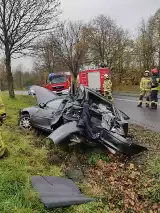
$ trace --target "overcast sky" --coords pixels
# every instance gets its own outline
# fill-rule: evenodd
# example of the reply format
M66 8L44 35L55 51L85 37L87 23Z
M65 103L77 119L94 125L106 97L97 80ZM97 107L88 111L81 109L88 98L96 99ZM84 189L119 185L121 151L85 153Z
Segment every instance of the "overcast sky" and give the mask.
M109 16L114 19L115 19L118 25L121 26L126 29L129 29L132 34L135 34L137 27L142 17L146 20L157 11L160 7L160 0L61 0L62 4L61 5L63 12L61 16L62 19L78 20L82 20L87 21L95 16L102 14ZM12 63L14 67L21 63L27 68L30 69L32 66L32 60L28 58L22 58L24 59L13 60Z

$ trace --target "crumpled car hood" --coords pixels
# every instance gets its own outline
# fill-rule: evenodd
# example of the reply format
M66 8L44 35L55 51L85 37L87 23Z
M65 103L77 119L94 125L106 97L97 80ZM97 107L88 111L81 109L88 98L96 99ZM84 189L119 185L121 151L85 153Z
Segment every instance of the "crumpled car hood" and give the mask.
M48 90L45 88L38 86L32 86L32 88L35 92L36 97L38 105L44 103L44 104L56 98L57 96L58 95L53 92L49 90Z

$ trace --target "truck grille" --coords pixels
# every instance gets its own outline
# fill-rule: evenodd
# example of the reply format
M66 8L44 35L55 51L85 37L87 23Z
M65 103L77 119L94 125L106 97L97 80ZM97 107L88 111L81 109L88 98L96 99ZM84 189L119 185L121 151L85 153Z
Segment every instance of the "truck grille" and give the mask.
M53 90L63 90L64 88L64 86L53 86Z

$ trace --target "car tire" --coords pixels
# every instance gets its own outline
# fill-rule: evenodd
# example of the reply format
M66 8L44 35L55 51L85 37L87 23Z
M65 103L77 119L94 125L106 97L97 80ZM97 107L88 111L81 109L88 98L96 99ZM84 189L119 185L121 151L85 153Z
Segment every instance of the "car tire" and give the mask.
M32 128L32 127L29 114L24 114L23 116L22 114L19 120L19 127L25 130L31 130Z

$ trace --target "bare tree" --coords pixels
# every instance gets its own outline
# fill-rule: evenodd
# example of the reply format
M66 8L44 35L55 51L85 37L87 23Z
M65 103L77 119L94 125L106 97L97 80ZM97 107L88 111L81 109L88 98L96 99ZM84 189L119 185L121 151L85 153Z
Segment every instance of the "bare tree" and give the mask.
M147 24L143 19L140 24L139 30L139 34L138 37L135 41L135 52L137 55L137 61L139 61L139 68L140 72L145 72L143 71L147 69L150 70L154 63L154 50L153 37L153 33L151 25L150 27L147 21Z
M130 65L130 63L129 56L132 50L132 40L130 39L129 38L128 32L126 32L122 29L118 29L117 34L117 38L115 46L114 51L112 54L112 72L113 74L117 74L119 79L119 83L121 83L122 79L124 79L125 76L129 69Z
M90 26L90 33L88 37L89 38L90 48L92 53L93 59L93 60L96 64L101 62L108 63L109 66L112 66L113 58L117 49L117 43L121 29L119 31L119 29L114 21L109 17L103 16L105 15L100 15L91 21Z
M39 73L40 70L42 78L44 72L56 71L61 70L70 70L74 78L76 77L80 67L84 65L84 64L89 65L92 63L97 65L101 62L107 63L111 69L113 78L117 83L130 82L133 84L138 84L141 76L145 69L150 69L154 66L160 65L160 10L158 10L147 22L141 21L138 32L138 36L134 40L128 32L117 26L116 22L109 17L102 15L96 17L92 20L87 25L80 22L72 23L74 22L66 22L62 23L57 31L47 36L36 45L35 50L37 56L36 59L36 67Z
M101 62L106 63L107 63L115 77L115 74L119 76L119 82L121 82L122 75L125 71L126 69L126 65L125 61L126 53L128 50L129 36L127 31L125 31L121 28L116 25L115 21L110 18L103 15L100 15L91 21L90 24L87 38L88 40L90 52L91 57L93 62L97 65Z
M9 93L10 97L14 98L14 94L13 79L11 68L11 56L16 53L23 53L23 51L32 47L32 43L36 38L49 31L53 29L53 22L58 13L59 0L4 0L0 0L0 40L4 48L6 61L6 67L8 83Z
M148 33L151 35L152 39L152 43L154 48L152 48L154 53L154 66L157 65L160 67L160 9L158 9L154 16L151 16L148 22Z
M34 47L34 54L33 52L34 59L34 64L37 70L38 69L40 71L49 73L52 72L56 72L62 70L60 71L66 70L66 68L62 62L61 64L61 59L57 53L56 55L56 49L55 51L54 45L52 42L52 36L46 36L45 38L37 42L37 43Z
M68 22L66 23L62 23L61 26L57 32L53 34L52 35L51 39L56 53L60 58L64 66L68 67L68 68L72 74L73 78L75 79L81 66L84 64L85 60L85 56L87 52L88 48L88 46L85 35L85 26L80 22L72 23L74 22Z

